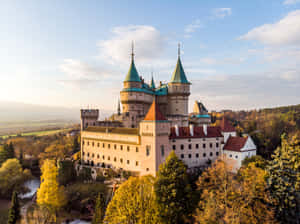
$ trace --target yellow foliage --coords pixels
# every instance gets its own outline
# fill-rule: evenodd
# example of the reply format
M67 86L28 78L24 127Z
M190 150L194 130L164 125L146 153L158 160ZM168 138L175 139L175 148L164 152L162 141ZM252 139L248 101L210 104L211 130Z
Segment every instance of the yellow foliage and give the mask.
M57 210L62 207L66 204L66 200L63 186L59 186L57 178L58 178L58 169L55 164L55 160L47 160L49 159L45 160L41 169L42 171L41 179L41 183L40 187L37 192L37 202L39 206L45 207L50 209Z

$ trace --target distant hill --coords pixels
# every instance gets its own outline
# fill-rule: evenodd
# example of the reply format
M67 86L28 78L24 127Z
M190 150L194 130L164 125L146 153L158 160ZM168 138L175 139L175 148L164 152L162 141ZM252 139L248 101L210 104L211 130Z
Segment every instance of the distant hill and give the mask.
M26 121L31 120L29 121L48 120L58 120L75 121L79 122L79 108L72 108L54 107L29 104L12 102L8 102L0 101L0 122L22 121Z

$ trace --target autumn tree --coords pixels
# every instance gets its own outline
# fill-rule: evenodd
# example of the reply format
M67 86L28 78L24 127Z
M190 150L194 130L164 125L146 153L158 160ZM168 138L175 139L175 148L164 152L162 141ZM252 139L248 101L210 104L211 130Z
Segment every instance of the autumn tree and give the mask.
M47 160L49 159L45 160L41 168L42 173L41 178L41 183L40 187L37 191L37 203L40 207L44 209L48 209L53 215L55 220L56 218L56 212L62 207L66 204L66 199L63 186L59 186L58 179L58 169L55 164L55 160Z
M244 224L261 223L275 223L273 208L270 206L271 202L270 194L267 190L267 185L265 180L266 172L263 170L257 167L252 163L242 168L238 176L236 176L230 172L231 168L227 162L219 160L214 163L211 167L207 169L199 179L198 183L199 189L202 192L199 204L195 217L198 223L240 223Z
M140 177L131 177L118 188L115 193L111 201L108 205L105 216L104 222L112 224L126 223L135 224L150 224L157 223L157 216L155 202L154 198L155 196L153 189L154 178L151 176L144 176Z
M18 197L18 195L16 191L14 191L13 194L12 199L11 206L9 210L8 219L7 224L14 224L21 218L20 211L20 207Z
M102 194L98 194L96 201L95 210L92 222L92 224L103 224L103 221L105 213L105 200Z
M2 165L0 169L0 192L2 196L10 196L13 191L16 190L21 190L22 185L25 181L31 177L31 175L30 171L26 169L24 170L23 170L21 165L17 159L7 159Z
M276 202L276 216L278 220L282 223L294 223L299 224L300 222L300 158L300 141L294 137L291 142L288 142L284 134L282 137L282 146L277 148L272 157L272 161L269 163L268 170L269 177L268 178L268 182L271 193Z
M156 201L159 214L162 223L170 224L181 223L183 222L184 215L188 215L190 212L191 189L188 178L186 165L177 157L174 151L172 151L164 163L160 165L155 182L154 186L154 190L156 195Z
M4 144L3 146L0 146L0 166L8 159L14 158L15 153L14 152L14 148L12 143L8 144Z

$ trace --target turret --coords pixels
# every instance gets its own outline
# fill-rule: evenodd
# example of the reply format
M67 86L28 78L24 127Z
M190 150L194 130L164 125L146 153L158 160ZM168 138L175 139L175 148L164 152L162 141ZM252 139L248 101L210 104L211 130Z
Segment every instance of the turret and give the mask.
M97 109L81 109L81 130L83 130L87 128L89 126L96 126L96 123L98 119L99 115L99 110Z
M176 67L173 73L171 80L168 84L168 100L169 104L168 109L168 115L179 115L188 116L188 101L190 93L190 82L187 80L186 75L183 68L180 57L180 44L178 47L178 57Z
M134 58L134 54L133 45L132 45L131 62L131 64L128 72L123 83L124 85L124 89L129 88L141 88L141 80L137 71L136 66L135 68Z

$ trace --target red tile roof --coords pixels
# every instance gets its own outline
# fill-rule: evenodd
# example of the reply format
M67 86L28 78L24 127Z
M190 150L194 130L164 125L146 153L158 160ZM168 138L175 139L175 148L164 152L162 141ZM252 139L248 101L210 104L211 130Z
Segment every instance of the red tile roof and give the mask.
M159 108L159 105L157 104L155 98L154 100L144 119L144 120L149 121L158 121L167 120L162 113Z
M225 117L223 117L223 118L220 125L222 132L233 132L237 131L235 129Z
M176 134L175 127L172 127L171 130L170 138L172 139L183 138L208 138L219 137L223 137L223 135L222 135L219 127L209 126L207 128L207 135L204 134L203 127L201 126L199 127L194 127L194 134L195 135L191 136L189 127L178 127L179 131L179 136L176 136Z
M227 141L223 148L224 150L228 150L233 151L240 152L242 148L243 148L247 141L248 137L236 137L230 136Z

